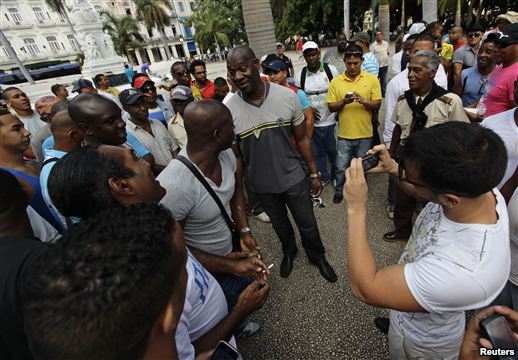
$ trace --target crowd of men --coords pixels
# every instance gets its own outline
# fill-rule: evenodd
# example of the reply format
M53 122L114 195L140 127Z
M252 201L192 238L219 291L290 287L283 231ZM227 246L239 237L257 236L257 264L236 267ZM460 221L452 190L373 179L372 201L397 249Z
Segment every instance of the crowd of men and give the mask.
M307 40L300 49L306 65L297 71L279 42L276 53L258 59L249 46L234 47L226 56L227 78L208 79L204 61L171 64L172 83L159 86L169 92L169 98L160 93L147 73L126 72L132 88L118 91L104 74L74 82L72 99L64 85L57 84L32 107L29 97L18 87L4 88L0 120L0 353L1 359L207 359L221 339L236 347L235 336L252 336L261 326L247 318L268 300L270 272L249 222L249 215L271 224L282 246L281 278L289 278L298 249L290 210L307 257L328 283L339 280L326 255L314 210L325 185L333 186L335 205L346 201L348 282L355 297L370 305L390 309L390 319L376 318L374 324L388 335L390 359L478 359L480 347L489 346L480 329L480 319L493 313L502 314L518 335L518 210L518 19L503 13L493 29L452 27L445 33L442 23L415 23L402 38L399 51L394 55L378 30L373 43L367 33L339 34L336 45L322 56L318 43ZM367 185L361 158L376 154L379 163L369 173L388 173L387 216L394 220L394 229L383 235L385 241L408 241L398 264L379 269L368 244ZM465 332L465 310L484 309L474 319Z

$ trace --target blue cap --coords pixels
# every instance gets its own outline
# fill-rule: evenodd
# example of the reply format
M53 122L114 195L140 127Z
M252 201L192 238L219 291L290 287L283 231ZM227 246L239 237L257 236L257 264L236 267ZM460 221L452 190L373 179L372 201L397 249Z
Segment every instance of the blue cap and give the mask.
M82 79L77 80L74 84L72 91L73 92L80 92L81 89L89 87L94 87L92 82L86 79L82 78Z
M275 72L278 72L282 70L287 70L286 64L281 60L280 59L276 59L269 62L265 67L265 71L271 70Z

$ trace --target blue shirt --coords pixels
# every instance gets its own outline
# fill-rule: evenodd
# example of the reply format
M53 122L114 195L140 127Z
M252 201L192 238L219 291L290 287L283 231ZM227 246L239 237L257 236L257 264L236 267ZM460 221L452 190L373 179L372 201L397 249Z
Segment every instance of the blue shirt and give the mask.
M302 89L298 89L297 94L302 110L305 110L310 107L310 104L308 99L305 93Z
M478 70L478 66L473 66L462 71L462 85L463 89L462 102L463 106L466 107L478 101L484 92L484 89L490 75L484 77Z
M377 77L379 72L379 64L374 54L370 52L363 55L363 61L361 66L362 70L363 70Z
M134 74L135 73L132 67L128 67L124 72L126 75L130 84L131 84Z
M48 187L48 178L50 173L52 169L56 163L56 161L52 161L47 163L41 168L40 177L39 179L43 198L49 210L53 217L62 227L59 231L62 232L63 229L66 229L66 223L65 218L57 209L53 204L49 194ZM52 149L48 149L45 151L44 149L45 161L53 158L60 159L68 153Z
M127 132L127 143L134 149L136 153L139 157L143 157L150 153L149 152L131 133ZM45 158L49 155L47 155L50 149L51 150L52 150L54 145L54 141L53 136L51 136L44 141L42 147Z

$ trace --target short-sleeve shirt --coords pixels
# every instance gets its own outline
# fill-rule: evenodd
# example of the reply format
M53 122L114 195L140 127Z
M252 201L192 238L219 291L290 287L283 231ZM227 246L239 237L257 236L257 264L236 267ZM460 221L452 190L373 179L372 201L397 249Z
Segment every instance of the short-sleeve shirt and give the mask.
M509 110L515 107L514 98L514 83L518 78L518 62L516 62L511 65L504 68L502 65L498 65L491 75L485 89L486 89L486 93L482 97L478 107L484 107L484 111L477 110L486 117Z
M377 60L375 56L370 51L369 53L363 54L363 61L361 67L363 70L377 77L379 73L379 65Z
M166 190L166 194L160 202L170 210L176 220L185 220L184 234L185 240L188 245L214 255L225 256L232 252L232 236L217 204L205 188L186 166L178 160L173 160L159 175L157 179ZM230 217L231 213L230 201L234 194L235 186L235 173L237 169L236 159L232 150L228 149L221 152L218 157L222 171L222 181L219 187L211 179L204 177L218 196ZM183 149L180 154L188 159L187 150Z
M186 293L184 307L176 332L175 340L178 351L178 358L184 360L194 360L195 356L195 349L193 343L201 337L210 331L228 315L228 309L226 300L222 289L218 282L188 250L186 267L188 277L186 287ZM236 346L234 337L230 341L233 346Z
M345 63L343 59L343 54L339 53L337 47L327 50L323 58L323 62L326 63L333 65L337 70L340 73L344 71L345 69Z
M262 105L258 107L244 101L239 93L231 97L226 105L231 111L235 127L236 141L239 145L251 183L252 190L258 193L282 193L302 181L305 175L300 162L298 153L292 145L293 127L303 124L304 116L298 98L291 89L272 83L265 83L267 94L265 100Z
M297 91L297 96L299 100L302 110L305 110L311 106L307 97L307 96L303 90L299 89Z
M397 324L403 334L417 346L426 348L443 346L463 337L465 326L465 310L475 309L487 306L501 292L509 276L510 262L509 224L505 201L500 193L493 189L497 204L495 209L498 215L497 224L463 224L454 222L447 218L439 204L428 203L417 219L410 238L399 262L404 265L404 276L410 291L417 302L428 312L422 313L390 311L391 324Z
M465 69L471 67L476 64L476 58L477 54L468 43L457 50L455 52L452 59L452 64L458 63L462 64L462 68Z
M198 100L205 99L211 99L214 97L215 93L215 86L213 82L207 79L207 83L204 88L199 89L195 84L195 80L191 80L191 89L196 88L199 92L201 97L202 98Z
M383 67L388 66L389 56L389 45L387 41L382 40L381 44L376 41L371 44L370 47L370 52L372 52L375 56L378 61L380 67Z
M452 60L454 52L454 46L446 42L442 42L442 44L441 57L447 60Z
M178 147L169 133L167 129L162 123L157 120L152 119L148 119L151 127L152 135L141 127L133 123L131 120L127 121L126 126L128 132L133 134L142 145L148 149L155 159L156 164L163 166L165 166L173 159L172 152L178 148Z
M425 107L424 112L428 118L425 126L426 128L443 123L451 121L470 122L465 112L460 98L456 94L448 93L432 101ZM404 95L401 95L394 111L392 121L401 126L401 141L405 140L410 134L410 128L413 118L411 109L408 104Z
M35 111L34 111L32 115L28 116L22 116L15 113L12 113L16 116L21 120L24 125L24 128L28 131L34 136L35 135L41 130L48 125L47 123L42 120L41 119L39 114Z
M177 113L168 123L168 130L173 139L178 146L182 149L186 147L188 139L184 124L184 120L180 113Z
M331 80L328 77L324 69L324 63L321 61L319 70L315 73L313 73L306 68L306 75L304 87L304 90L312 107L318 110L320 115L320 120L314 122L314 127L321 127L333 125L336 123L336 115L330 112L326 101ZM302 70L296 74L294 79L295 83L298 87L301 87L301 82ZM328 64L330 70L333 77L337 77L339 73L333 65Z
M463 89L462 100L463 106L466 107L478 101L481 97L484 92L485 85L486 85L489 79L490 75L484 76L479 72L477 66L473 66L463 70L462 73L462 85Z
M345 72L332 80L327 99L328 103L341 101L345 97L348 92L356 92L364 98L371 100L382 100L380 83L377 77L361 69L361 73L352 81L347 77ZM355 139L368 138L373 136L372 119L372 113L362 105L356 102L344 106L338 114L339 125L338 126L338 137L345 139Z
M48 188L48 178L52 169L57 161L50 161L42 165L39 179L43 198L48 207L50 212L56 221L62 225L62 228L59 230L66 229L66 222L65 218L54 205L50 196ZM65 152L52 149L48 149L45 154L45 161L52 159L60 159L66 155Z

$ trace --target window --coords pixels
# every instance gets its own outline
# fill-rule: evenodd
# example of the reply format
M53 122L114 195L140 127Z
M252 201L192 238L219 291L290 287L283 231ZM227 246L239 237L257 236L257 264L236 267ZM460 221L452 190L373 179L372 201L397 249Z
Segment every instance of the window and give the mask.
M6 48L4 46L0 46L1 50L0 52L0 56L5 57L9 57L9 55Z
M33 10L37 19L39 22L43 22L45 20L45 16L41 8L39 7L34 7Z
M32 54L36 54L40 52L38 47L33 39L24 39L25 47L28 52Z
M177 32L176 27L175 25L171 25L171 29L172 31L173 37L176 37L177 36Z
M63 14L58 12L59 17L61 22L65 22L66 20L65 15Z
M21 23L23 20L20 14L19 13L17 8L9 8L8 10L10 14L12 19L17 23Z
M185 27L185 37L188 38L192 38L192 28L188 27Z
M95 12L96 11L99 15L102 11L102 7L99 5L94 5Z
M190 2L190 5L191 11L195 11L195 3L194 2Z
M57 52L61 50L62 50L60 45L57 40L56 37L50 36L52 37L46 37L47 40L51 49L53 52Z
M79 50L79 46L75 38L74 39L74 35L70 34L71 35L67 35L67 38L73 50L77 51Z
M181 1L178 2L179 6L180 12L185 12L185 10L184 3Z
M131 9L129 8L125 8L125 11L128 16L132 16Z

